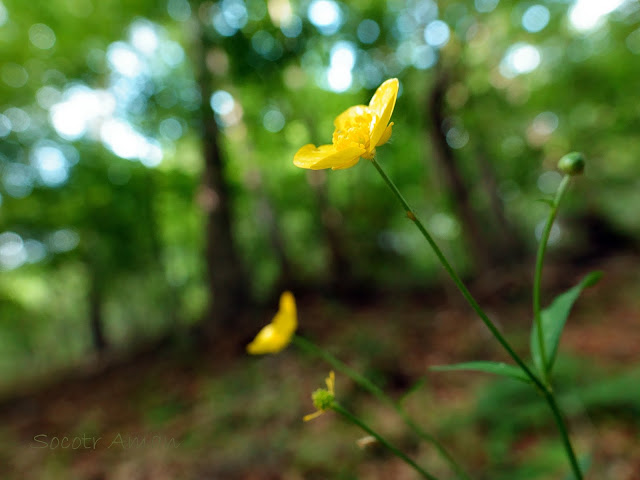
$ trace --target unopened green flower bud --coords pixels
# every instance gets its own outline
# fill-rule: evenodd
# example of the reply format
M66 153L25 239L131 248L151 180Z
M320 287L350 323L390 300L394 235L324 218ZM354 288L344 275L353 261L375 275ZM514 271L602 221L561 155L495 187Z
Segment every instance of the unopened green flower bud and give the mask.
M568 175L578 175L584 172L585 164L585 160L583 154L579 152L571 152L560 159L558 163L558 168L563 172Z
M333 404L335 399L335 395L331 392L325 389L318 389L312 393L312 397L313 403L315 407L318 411L325 411L331 408Z

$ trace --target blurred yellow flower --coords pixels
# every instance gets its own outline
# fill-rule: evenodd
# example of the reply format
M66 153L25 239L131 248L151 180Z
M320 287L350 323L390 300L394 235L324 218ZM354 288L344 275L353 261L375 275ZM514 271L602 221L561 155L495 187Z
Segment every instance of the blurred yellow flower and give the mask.
M329 375L325 380L328 389L319 389L312 393L312 397L313 403L317 410L316 412L309 414L303 417L303 421L308 421L318 417L323 414L326 410L330 409L335 399L335 376L334 371L331 371Z
M284 349L290 342L293 335L297 327L297 314L295 300L291 292L286 291L281 294L279 310L274 317L271 323L262 328L253 341L247 345L247 352L255 355L260 354L277 353Z
M375 148L386 143L391 136L393 122L389 123L396 101L399 84L398 80L394 78L386 81L378 87L368 106L360 105L351 107L337 117L334 122L335 128L331 145L321 145L317 147L312 144L305 145L294 155L294 164L300 168L315 169L343 169L351 167L358 163L360 157L371 160L375 155Z

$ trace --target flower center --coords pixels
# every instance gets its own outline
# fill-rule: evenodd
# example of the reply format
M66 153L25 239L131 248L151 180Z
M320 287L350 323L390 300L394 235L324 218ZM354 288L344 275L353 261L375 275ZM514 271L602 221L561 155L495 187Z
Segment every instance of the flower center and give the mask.
M340 128L336 128L333 134L332 141L337 150L341 150L355 146L368 150L370 142L370 128L372 120L372 115L368 112L364 112L360 114L352 116L346 120Z

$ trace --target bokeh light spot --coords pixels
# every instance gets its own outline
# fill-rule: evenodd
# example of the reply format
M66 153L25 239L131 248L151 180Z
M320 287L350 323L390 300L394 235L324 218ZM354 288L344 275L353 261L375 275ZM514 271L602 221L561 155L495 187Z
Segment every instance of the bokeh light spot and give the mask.
M162 121L159 126L159 133L166 138L173 141L177 140L181 137L183 133L183 129L181 123L177 119L172 117L173 118L168 118Z
M481 13L488 13L492 11L498 6L499 0L475 0L474 4L477 11Z
M269 60L275 61L282 55L282 48L278 40L275 39L272 34L264 30L260 30L252 36L251 41L254 50Z
M8 231L0 234L0 267L4 270L12 270L22 265L27 260L27 256L22 238L17 233Z
M46 243L50 250L56 253L61 253L73 250L79 243L80 239L79 235L75 231L68 229L60 229L47 236Z
M353 79L352 75L351 70L339 68L332 68L327 69L327 79L328 85L331 90L335 92L342 92L347 90L351 86Z
M311 23L319 29L322 34L329 35L334 33L339 29L342 19L342 14L336 2L329 0L313 0L309 6L307 14Z
M446 139L447 143L451 148L456 149L460 149L464 147L468 143L469 139L469 132L457 127L453 127L447 131L446 135Z
M4 137L8 136L12 129L11 122L8 117L2 114L0 114L0 138L4 138Z
M133 24L130 31L130 42L135 48L137 50L147 56L153 55L156 51L159 45L159 38L151 22L139 21Z
M218 90L212 94L210 102L211 106L215 113L221 115L225 115L230 114L234 107L235 102L232 96L229 92L222 90Z
M377 22L373 20L369 19L365 19L358 25L357 32L358 39L363 43L368 44L374 43L378 39L380 32L380 28Z
M167 11L169 15L173 20L180 21L184 21L188 20L191 14L191 10L189 2L186 0L169 0L167 4Z
M227 24L232 28L237 30L243 28L246 24L248 20L248 13L243 0L222 0L221 5L220 3L222 14Z
M42 23L38 23L31 26L28 32L29 38L31 42L35 47L40 49L45 50L52 48L55 44L56 40L56 36L54 31L50 27Z
M8 17L8 12L6 8L2 2L0 0L0 26L4 25L8 20L9 16Z
M50 86L42 86L36 93L36 99L40 107L46 110L50 109L50 108L61 100L62 95L60 91L54 87Z
M605 16L615 10L623 4L626 0L577 0L568 12L569 19L572 26L579 31L587 31L595 28L599 26Z
M285 125L285 119L283 114L279 110L272 108L265 113L263 117L263 125L265 129L273 133L276 133L283 129Z
M107 52L107 58L112 68L125 77L135 77L141 74L144 67L137 53L130 48L125 42L115 42L109 46Z
M437 60L437 56L433 48L427 45L422 45L414 48L413 51L413 64L415 68L422 70L427 69L433 66Z
M351 70L355 64L355 47L351 42L343 41L339 41L331 48L330 64L332 68L344 69Z
M301 34L303 25L302 24L302 20L296 15L290 15L286 20L282 22L280 26L281 30L286 37L291 38L296 38Z
M452 240L458 237L461 231L460 223L453 216L440 212L435 214L429 219L428 226L430 231L432 231L435 236L444 240Z
M518 75L531 72L539 66L541 59L540 51L534 46L524 43L516 43L508 49L500 64L500 73L506 78L512 78Z
M45 185L51 187L56 187L65 183L68 178L68 163L62 151L55 146L38 146L31 152L31 164L37 171L41 181Z
M556 191L562 179L561 174L555 171L548 171L543 173L539 176L537 181L537 185L540 191L545 194L554 194Z
M4 165L2 176L3 184L7 193L14 198L23 198L29 195L33 191L34 174L33 169L29 166L19 163L11 162Z
M27 112L19 108L15 107L12 107L5 110L4 114L9 120L11 124L11 127L14 132L23 132L29 129L31 123L31 119Z
M522 17L522 27L529 32L534 33L541 31L546 27L550 19L550 13L547 7L540 5L532 5L524 13Z
M552 245L558 242L561 236L562 231L560 226L556 223L554 223L549 234L548 245ZM535 238L539 241L541 238L545 228L546 224L546 220L542 220L536 225L535 230Z
M13 88L19 88L23 86L27 83L29 77L28 73L24 67L15 63L5 63L2 67L0 74L3 81L9 86Z
M426 43L433 47L438 48L444 46L448 42L450 35L450 30L448 25L444 22L440 20L434 20L428 24L425 28L424 32L424 36Z
M38 262L42 260L46 257L47 251L45 246L40 242L36 240L32 239L28 239L24 241L24 248L26 255L26 262L33 264Z
M101 90L93 90L83 85L75 85L68 89L63 96L64 100L52 106L50 110L50 121L59 135L67 140L76 140L83 136L91 125L101 118L110 116L116 108L116 98L109 92Z

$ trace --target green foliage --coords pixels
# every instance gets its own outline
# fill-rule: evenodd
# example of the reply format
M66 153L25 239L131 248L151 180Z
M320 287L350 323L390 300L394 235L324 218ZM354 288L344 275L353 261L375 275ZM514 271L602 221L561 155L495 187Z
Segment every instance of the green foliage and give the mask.
M349 105L365 102L384 77L397 76L403 85L394 116L394 134L379 159L426 223L437 227L433 234L463 270L472 263L462 224L434 162L429 132L435 129L461 140L454 150L478 218L499 238L504 232L492 220L490 192L496 190L505 215L525 249L535 246L534 230L545 211L530 202L546 190L543 176L565 152L578 147L590 160L587 176L567 203L572 215L596 211L624 233L639 234L637 141L638 11L620 10L602 19L602 27L576 33L567 20L570 3L547 2L550 23L537 33L522 29L522 16L529 4L500 2L492 12L480 12L469 2L444 1L430 9L427 2L341 2L342 24L334 33L323 33L308 18L309 1L287 2L300 25L299 35L289 34L265 0L239 2L246 7L246 24L227 32L220 28L223 2L127 0L54 0L43 2L1 1L7 15L0 26L0 210L0 234L7 233L29 253L25 262L0 264L0 357L6 383L20 365L62 365L91 351L88 317L92 281L101 295L108 339L119 346L200 321L210 299L203 258L205 237L198 107L203 102L195 80L193 25L197 17L204 19L208 67L212 75L212 92L226 91L234 99L232 112L215 114L232 198L235 240L252 281L251 290L259 300L272 296L288 261L294 286L326 285L337 253L348 260L348 270L337 274L375 288L393 278L399 288L424 287L424 279L436 281L438 264L365 161L349 171L310 176L290 164L295 151L303 144L330 142L334 117ZM163 150L162 163L153 166L115 153L100 130L106 121L117 119ZM104 94L90 109L95 116L82 135L62 135L53 124L55 109L72 96L74 87ZM345 42L355 53L351 87L340 94L327 87L327 74L337 42ZM510 77L500 74L507 51L521 41L536 47L542 59L537 69ZM445 125L430 125L428 102L435 76L446 71ZM37 163L41 149L63 155L66 179L47 184ZM450 40L441 48L425 44L424 28L437 17L449 24ZM358 27L367 19L377 23L380 35L368 43L358 37ZM133 64L147 68L139 76L116 66L117 46ZM135 33L151 34L160 46L147 56ZM580 226L562 225L562 240L582 238ZM266 126L269 111L282 116L282 127ZM494 175L494 187L484 185L487 170ZM72 330L78 338L59 342Z
M554 364L560 339L568 317L573 305L583 290L597 283L602 276L602 272L592 272L582 279L579 284L556 297L550 305L541 311L541 324L543 333L544 349L547 358L543 358L539 346L537 325L533 321L530 339L531 354L535 365L540 373L547 372L551 372Z

